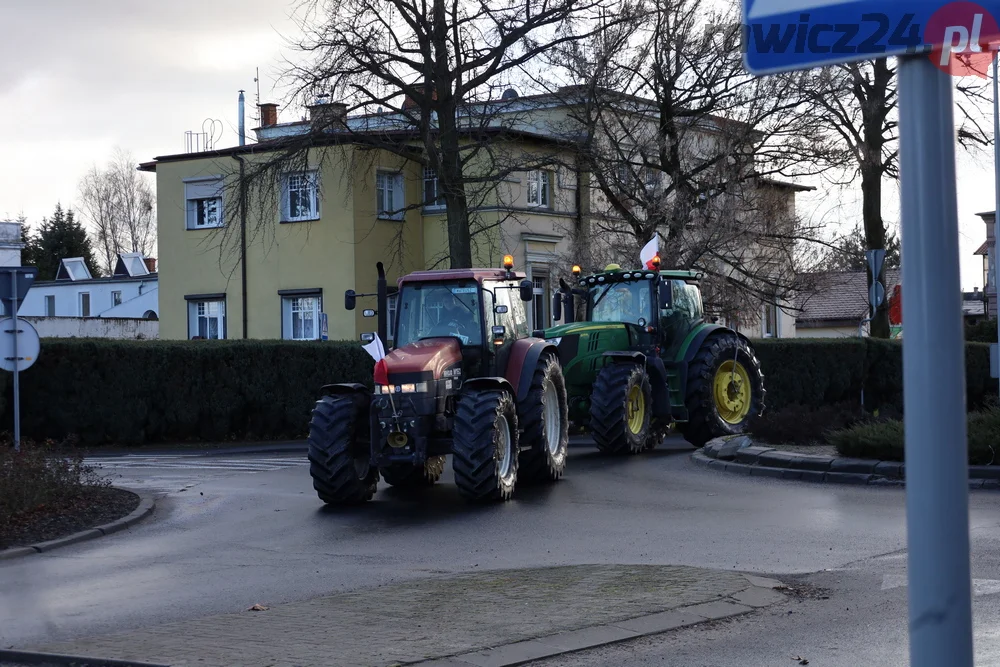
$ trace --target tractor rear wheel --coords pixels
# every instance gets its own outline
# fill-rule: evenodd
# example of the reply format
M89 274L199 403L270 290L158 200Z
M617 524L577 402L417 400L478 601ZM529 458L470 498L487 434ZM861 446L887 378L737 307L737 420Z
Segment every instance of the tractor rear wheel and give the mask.
M562 476L568 456L568 403L565 382L558 359L551 355L546 355L539 360L534 372L530 389L524 400L518 404L518 418L522 428L524 443L531 448L521 452L519 458L519 475L522 480L532 482L556 481Z
M733 333L709 337L689 365L686 401L690 421L678 425L686 440L696 447L701 447L714 437L742 433L750 421L762 412L764 405L763 377L759 363L750 346Z
M395 487L406 489L411 489L432 486L439 480L443 472L446 456L441 456L430 457L422 466L416 466L405 464L388 466L379 469L382 478L389 484Z
M370 500L375 493L379 477L378 470L371 465L367 417L368 397L362 394L348 395L324 396L315 405L309 427L308 456L313 485L320 499L327 504L347 505L360 503Z
M651 385L644 367L631 363L607 364L599 373L592 390L590 405L591 432L598 448L605 454L636 454L646 448L650 438Z
M472 501L508 500L513 495L518 469L518 423L515 403L510 393L501 389L471 390L465 392L459 399L453 427L453 468L456 485L463 496Z

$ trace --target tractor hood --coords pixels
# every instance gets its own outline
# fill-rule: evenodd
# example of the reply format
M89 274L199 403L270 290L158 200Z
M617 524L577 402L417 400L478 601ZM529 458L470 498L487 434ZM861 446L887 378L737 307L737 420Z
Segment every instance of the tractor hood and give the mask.
M444 371L452 366L461 362L462 358L459 340L453 338L441 337L421 340L396 349L389 353L385 358L386 365L390 378L401 375L422 374L431 374L429 379L440 379Z
M544 337L557 345L564 374L571 393L576 389L572 385L590 386L593 382L594 369L604 364L603 355L605 351L622 351L634 348L642 329L637 326L619 322L576 322L553 327L544 331Z

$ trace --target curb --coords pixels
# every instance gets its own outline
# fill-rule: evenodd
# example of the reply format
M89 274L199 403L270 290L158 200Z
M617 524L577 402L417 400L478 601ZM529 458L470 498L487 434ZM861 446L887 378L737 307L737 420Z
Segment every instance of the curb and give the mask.
M27 546L7 549L0 552L0 560L11 559L31 554L48 552L54 549L115 533L130 527L150 515L155 510L155 501L153 496L130 489L123 489L139 495L140 500L139 504L133 512L122 518L112 522L91 528L63 537ZM0 659L4 654L0 650Z
M740 616L788 599L779 590L786 587L777 580L743 574L750 586L746 589L723 598L613 623L588 627L468 653L441 658L405 663L425 667L510 667L607 645L658 634L707 622Z
M761 446L754 446L748 435L713 439L701 449L691 454L691 460L696 464L710 469L748 476L853 485L905 487L905 464L899 462L803 454ZM985 489L1000 490L1000 466L969 465L969 489Z
M163 664L88 657L27 651L7 650L0 649L0 661L11 661L31 665L65 665L69 667L171 667Z
M271 443L235 445L228 447L211 448L158 446L140 447L110 451L92 451L84 453L86 459L108 459L124 457L137 454L152 456L186 455L195 456L227 456L249 454L298 453L305 453L308 448L306 439L297 441L276 441Z

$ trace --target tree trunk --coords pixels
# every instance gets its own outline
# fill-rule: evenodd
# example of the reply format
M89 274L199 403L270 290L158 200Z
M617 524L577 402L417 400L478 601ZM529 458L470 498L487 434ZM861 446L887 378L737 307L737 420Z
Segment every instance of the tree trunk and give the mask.
M875 170L862 168L863 219L867 249L885 249L885 230L881 212L881 201L882 183L881 174ZM874 318L870 323L870 337L888 339L890 335L890 327L888 305L886 298L876 311ZM866 270L868 277L867 283L870 289L872 281L870 271ZM885 271L884 268L880 278L881 283L885 288Z

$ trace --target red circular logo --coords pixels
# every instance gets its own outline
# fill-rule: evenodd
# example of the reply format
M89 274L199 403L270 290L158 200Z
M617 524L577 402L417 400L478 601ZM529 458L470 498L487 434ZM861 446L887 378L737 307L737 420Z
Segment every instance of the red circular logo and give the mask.
M950 3L937 10L928 21L924 33L924 42L939 45L934 47L930 57L938 68L955 76L976 76L987 78L993 55L988 42L1000 39L1000 29L997 22L987 10L974 2L960 1Z

